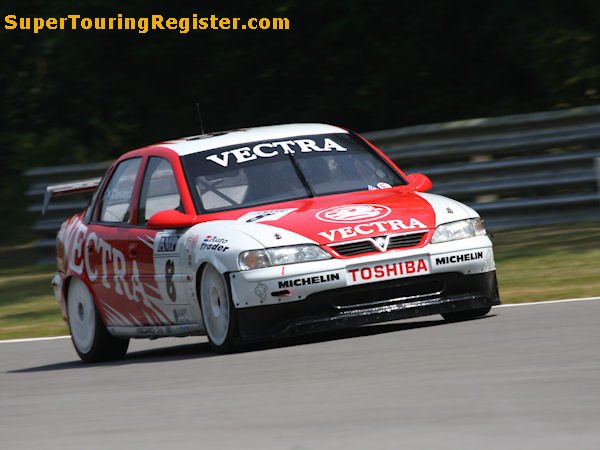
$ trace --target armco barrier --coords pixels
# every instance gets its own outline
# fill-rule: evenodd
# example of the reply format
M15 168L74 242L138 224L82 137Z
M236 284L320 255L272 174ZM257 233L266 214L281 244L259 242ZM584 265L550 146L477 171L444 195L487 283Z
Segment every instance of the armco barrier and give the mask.
M600 105L541 113L468 120L363 133L365 137L382 149L408 173L422 172L430 176L434 184L432 192L447 195L469 204L480 212L490 229L499 229L564 223L588 220L600 221L600 162L596 162L598 169L593 166L600 156ZM41 217L43 193L46 185L80 179L101 176L108 166L110 162L37 168L25 173L32 180L28 194L32 200L29 210L37 216L33 227L40 237L38 244L41 255L52 255L56 230L64 219L85 206L89 198L84 196L59 198L52 201L46 215Z

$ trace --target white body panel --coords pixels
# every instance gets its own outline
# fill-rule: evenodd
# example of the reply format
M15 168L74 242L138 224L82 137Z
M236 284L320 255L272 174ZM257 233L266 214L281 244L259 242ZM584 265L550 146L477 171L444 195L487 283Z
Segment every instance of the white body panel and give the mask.
M239 271L238 258L242 251L299 244L316 244L313 240L288 230L269 224L275 219L294 210L268 210L268 215L258 207L256 213L243 214L238 220L221 220L202 223L183 231L168 230L159 232L154 243L156 279L163 298L168 299L167 281L174 283L178 294L176 301L166 305L165 310L170 317L177 316L182 323L166 326L138 327L109 327L112 334L125 337L153 337L201 334L205 333L197 293L197 274L205 263L211 264L228 279L234 308L247 308L301 301L315 293L360 284L440 273L457 272L464 274L479 274L495 270L492 242L487 235L429 245L419 248L401 249L348 258L340 258L244 271ZM479 216L474 210L456 201L434 194L420 194L435 210L436 225ZM165 264L171 260L176 269L170 281L166 279ZM176 246L160 245L163 240L168 243L171 238L176 240Z
M472 238L436 244L430 244L422 248L396 251L389 251L384 253L345 259L336 259L307 263L287 265L234 273L230 277L234 305L239 308L282 303L301 300L316 292L344 287L356 284L383 281L396 278L410 277L447 272L459 272L463 274L477 274L495 270L495 266L491 240L486 236ZM386 273L387 266L395 263L416 262L424 260L428 270L400 274L400 268L396 266L396 275ZM359 273L351 270L371 267L371 278L367 280L362 279ZM310 279L299 286L289 287L279 284L286 281L293 281L300 279ZM376 276L374 268L384 265L383 276ZM278 296L272 294L288 289L292 295Z
M258 141L265 140L283 139L296 136L309 135L317 135L335 133L348 133L344 129L330 125L305 123L307 124L295 124L267 126L236 130L221 134L217 133L210 135L203 135L165 142L161 144L177 152L181 157L189 154L207 150Z

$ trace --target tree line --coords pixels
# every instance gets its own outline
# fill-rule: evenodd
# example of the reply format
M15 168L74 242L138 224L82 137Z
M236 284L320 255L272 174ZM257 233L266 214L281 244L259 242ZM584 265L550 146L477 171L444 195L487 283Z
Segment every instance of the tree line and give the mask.
M205 129L209 131L266 124L311 121L339 124L360 131L365 131L473 117L486 117L600 103L600 40L598 34L600 3L588 0L479 2L475 1L337 1L263 0L239 5L182 0L167 7L156 2L133 0L118 5L100 0L90 0L75 6L65 0L26 0L0 6L2 22L8 13L24 17L52 17L75 13L95 17L164 15L169 16L214 15L226 17L288 17L291 29L283 31L210 30L183 34L172 31L153 31L143 34L130 31L0 31L0 156L0 205L2 241L29 240L25 171L30 167L108 160L134 147L200 132L195 102L200 105Z

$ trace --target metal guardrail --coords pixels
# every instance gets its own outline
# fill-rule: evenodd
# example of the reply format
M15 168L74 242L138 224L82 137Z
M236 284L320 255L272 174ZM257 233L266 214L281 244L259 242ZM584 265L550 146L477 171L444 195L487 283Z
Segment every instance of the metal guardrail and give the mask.
M469 120L364 133L365 137L380 147L407 172L423 172L430 176L434 185L432 192L450 196L466 203L480 212L490 229L499 229L565 223L588 220L600 220L600 182L594 168L594 160L600 157L600 105L558 111Z
M464 202L480 212L490 230L564 223L587 220L600 220L600 105L550 112L468 120L363 133L365 137L382 149L408 173L422 172L430 176L434 184L432 192L443 194ZM36 168L25 173L32 181L27 194L32 201L29 211L37 215L41 212L45 185L79 179L101 176L109 166L109 162ZM33 229L40 235L38 246L42 255L53 253L55 233L61 222L67 217L86 206L90 195L53 200L45 217L38 215Z
M31 179L31 183L26 195L32 199L28 209L36 218L33 224L33 230L39 236L36 245L41 261L52 262L55 245L55 237L61 223L67 218L86 207L91 197L90 193L58 198L52 201L48 207L46 214L42 216L44 194L48 185L61 183L66 181L97 177L102 176L111 163L110 161L96 163L41 167L28 170L25 175Z

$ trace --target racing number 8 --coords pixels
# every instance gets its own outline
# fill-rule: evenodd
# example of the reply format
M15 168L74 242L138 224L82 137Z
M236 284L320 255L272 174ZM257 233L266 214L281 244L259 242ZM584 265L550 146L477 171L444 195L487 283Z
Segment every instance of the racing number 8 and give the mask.
M165 268L166 284L166 288L168 295L172 302L176 302L176 292L175 285L173 281L173 277L175 272L174 262L169 259L166 263Z

